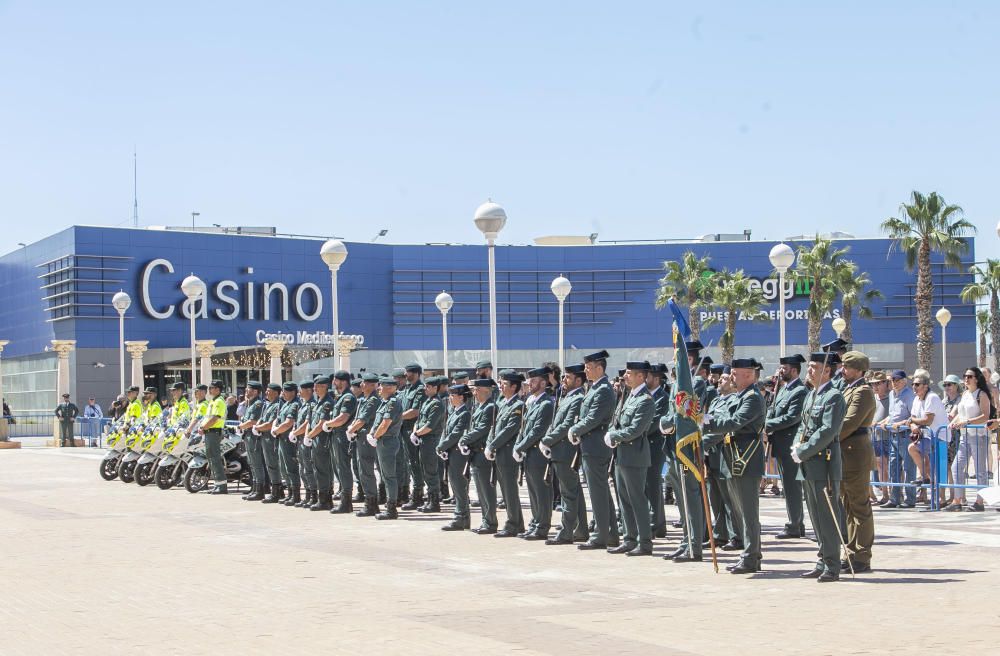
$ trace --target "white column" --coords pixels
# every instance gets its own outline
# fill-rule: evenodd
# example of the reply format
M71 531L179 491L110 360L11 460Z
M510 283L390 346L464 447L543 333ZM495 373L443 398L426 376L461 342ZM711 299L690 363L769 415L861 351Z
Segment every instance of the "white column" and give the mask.
M8 425L6 420L0 417L0 441L7 441L8 437ZM0 340L0 363L2 363L2 353L5 346L9 344L9 340ZM0 365L0 399L3 399L3 390L2 367Z
M125 345L131 357L131 385L140 387L140 393L145 387L144 383L143 362L143 355L148 349L148 340L141 340L139 341L126 341Z
M211 382L212 372L212 366L211 357L215 351L216 340L196 340L196 346L200 359L200 383L207 385Z
M355 345L355 341L353 336L340 335L337 340L339 356L338 368L350 372L350 359L351 353L354 349ZM334 362L338 361L337 357Z
M285 342L278 340L265 340L263 344L270 354L270 383L282 384L282 372L281 357L285 347Z
M57 403L61 402L63 393L71 393L70 386L69 356L75 345L76 340L51 340L52 347L58 356L57 383ZM59 434L59 426L57 421L53 421L53 425L54 431L53 435L56 446L61 446L61 440Z

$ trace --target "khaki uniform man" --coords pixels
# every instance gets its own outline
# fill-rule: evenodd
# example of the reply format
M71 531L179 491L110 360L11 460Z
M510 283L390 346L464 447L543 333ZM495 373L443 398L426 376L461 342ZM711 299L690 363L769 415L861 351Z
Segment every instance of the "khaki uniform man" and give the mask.
M870 366L869 357L858 351L848 351L842 358L842 374L845 385L842 391L846 407L845 414L840 433L841 454L843 465L843 481L841 487L841 500L846 516L847 547L855 573L871 571L871 551L875 533L872 509L869 502L870 472L876 465L873 445L869 434L876 410L876 399L873 391L864 378ZM841 563L841 570L850 569L846 561Z

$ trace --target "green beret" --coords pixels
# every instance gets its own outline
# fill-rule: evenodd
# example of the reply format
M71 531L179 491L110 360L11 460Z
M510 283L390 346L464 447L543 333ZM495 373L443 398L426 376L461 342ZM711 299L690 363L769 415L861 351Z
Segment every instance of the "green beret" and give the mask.
M329 386L332 383L329 377L325 375L320 375L315 378L313 382L314 385L317 384Z
M314 381L306 379L307 380L300 381L298 385L299 389L313 389L314 385Z

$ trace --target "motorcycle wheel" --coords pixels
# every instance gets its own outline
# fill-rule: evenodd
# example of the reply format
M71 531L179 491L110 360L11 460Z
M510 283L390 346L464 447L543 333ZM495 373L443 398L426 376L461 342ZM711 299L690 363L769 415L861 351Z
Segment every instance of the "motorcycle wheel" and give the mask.
M156 485L162 490L167 490L175 486L178 481L173 475L175 467L159 467L154 474Z
M153 482L153 468L156 462L148 462L137 467L135 471L135 482L140 486L145 486L152 482Z
M130 483L134 481L135 465L135 461L127 462L122 461L118 468L118 476L121 481L125 483Z
M207 488L209 479L207 466L198 468L189 468L184 475L184 488L190 493L197 493L202 491Z
M115 460L103 460L100 464L100 476L106 481L110 481L115 480L118 476L117 470L118 466L118 462Z

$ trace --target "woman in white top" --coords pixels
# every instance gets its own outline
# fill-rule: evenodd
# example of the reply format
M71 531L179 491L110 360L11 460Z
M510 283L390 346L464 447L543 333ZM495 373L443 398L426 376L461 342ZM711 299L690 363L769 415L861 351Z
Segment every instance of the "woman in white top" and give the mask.
M908 446L908 453L916 464L917 479L910 483L914 485L929 485L931 481L931 472L939 482L947 468L947 445L950 437L947 412L942 401L938 395L930 390L930 380L928 375L921 373L913 375L912 384L915 395L910 412L911 442ZM941 494L943 500L944 490Z
M963 393L961 399L954 407L950 427L960 429L961 433L958 451L952 465L953 480L957 486L962 486L966 483L969 460L973 459L975 464L977 484L985 487L987 483L987 461L989 457L989 448L988 433L984 426L991 416L992 400L987 383L983 374L977 367L971 367L965 371L964 380L966 389ZM962 511L965 500L965 490L961 487L956 487L955 498L944 510L951 511ZM969 507L974 510L983 510L982 504L978 502Z

